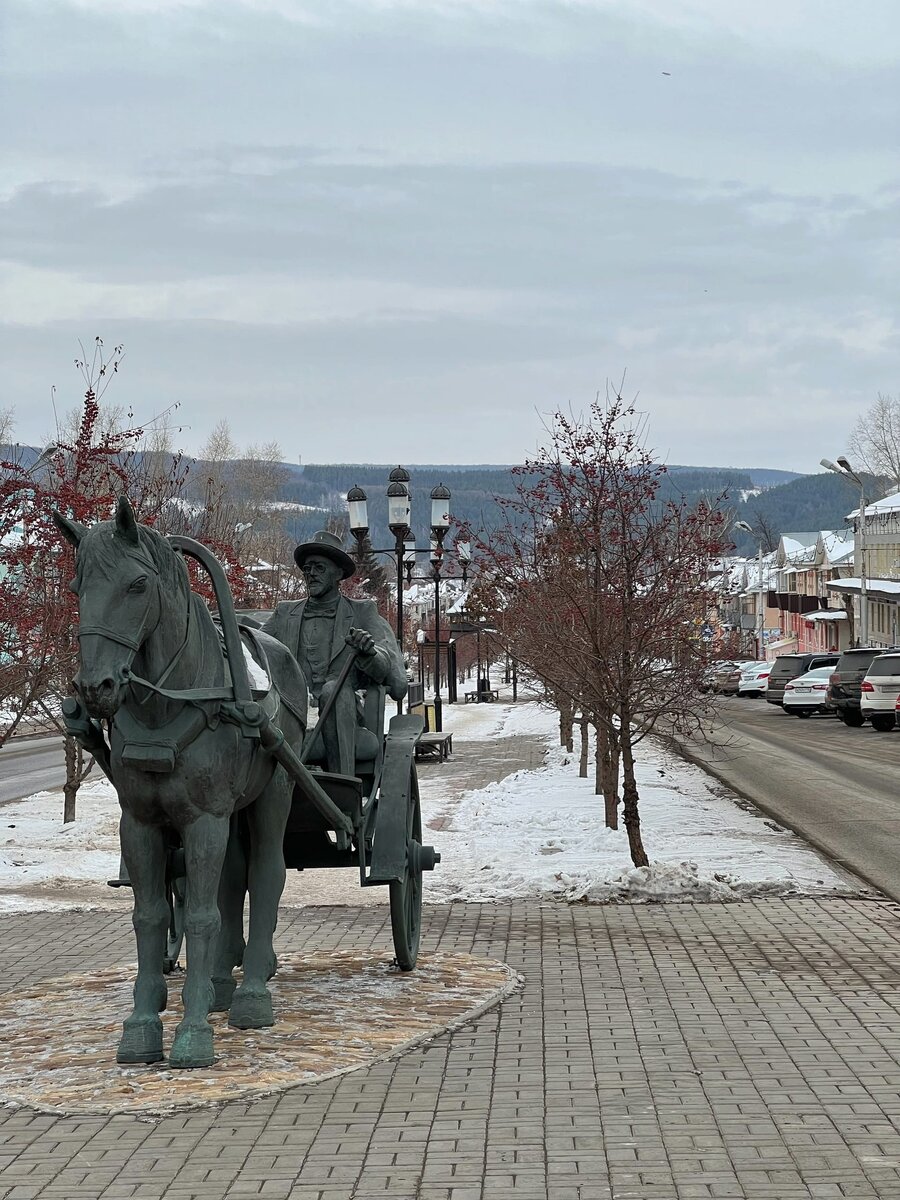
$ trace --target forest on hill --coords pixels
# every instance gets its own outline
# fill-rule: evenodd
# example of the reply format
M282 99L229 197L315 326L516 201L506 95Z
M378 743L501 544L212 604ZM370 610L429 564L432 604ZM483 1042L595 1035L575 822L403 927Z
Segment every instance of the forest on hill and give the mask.
M771 546L782 533L843 528L859 499L855 488L829 471L809 476L766 468L742 469L675 465L666 468L659 495L661 500L705 501L727 509L731 522L743 520L762 532ZM392 464L280 464L275 464L275 497L288 508L281 511L286 535L301 542L330 520L346 518L345 493L356 484L367 493L372 541L376 548L389 548L386 491ZM450 511L454 519L477 532L493 529L503 518L503 501L514 497L516 485L527 481L509 465L410 465L413 528L418 546L428 546L430 518L430 492L439 482L451 490ZM190 460L184 495L201 503L211 465L201 460ZM224 475L231 480L232 499L241 500L247 464L239 460L224 464ZM37 457L39 449L22 446L0 447L0 457L17 458L26 465ZM735 552L751 556L756 550L756 539L734 530ZM884 482L866 476L866 496L872 500L884 494Z
M763 469L750 471L713 467L668 467L660 493L660 499L685 500L691 505L702 499L728 510L732 521L743 520L775 541L782 533L844 528L847 514L857 506L858 494L853 486L829 472L807 475ZM512 498L522 475L514 476L511 467L410 466L414 533L418 544L427 546L431 488L443 482L451 492L450 509L455 519L478 529L490 529L502 519L502 500ZM299 514L295 517L296 533L305 535L320 527L323 511L341 516L345 511L344 496L351 485L359 485L367 493L373 540L380 546L388 539L386 490L390 466L365 464L311 464L302 468L292 467L290 482L285 485L283 498L315 507L319 511ZM757 544L749 535L734 531L735 552L752 556ZM883 495L883 484L866 476L868 498ZM787 481L765 486L766 476Z

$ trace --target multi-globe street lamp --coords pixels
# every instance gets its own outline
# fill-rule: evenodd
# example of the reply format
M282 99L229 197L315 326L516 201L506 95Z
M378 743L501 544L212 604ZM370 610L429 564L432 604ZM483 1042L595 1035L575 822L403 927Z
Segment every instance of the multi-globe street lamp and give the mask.
M411 528L411 499L409 487L410 475L401 465L390 472L387 492L388 510L388 527L394 536L394 547L387 549L372 549L374 554L393 554L395 558L397 598L396 637L402 654L404 625L403 602L403 587L415 578L433 580L435 592L435 628L434 697L435 731L442 731L442 702L440 692L440 584L443 578L442 567L449 554L443 543L450 526L450 490L441 483L431 490L431 543L427 550L417 548ZM347 493L350 530L356 540L360 557L369 532L369 524L366 493L357 485ZM465 584L471 559L471 543L459 540L456 544L456 558ZM429 554L432 572L427 576L413 576L415 554Z
M867 581L864 551L866 510L865 487L864 481L851 466L845 456L839 456L836 463L822 457L820 464L828 470L856 484L860 490L859 510L855 536L854 557L859 559L860 596L860 621L858 645L866 646L868 642L868 620Z

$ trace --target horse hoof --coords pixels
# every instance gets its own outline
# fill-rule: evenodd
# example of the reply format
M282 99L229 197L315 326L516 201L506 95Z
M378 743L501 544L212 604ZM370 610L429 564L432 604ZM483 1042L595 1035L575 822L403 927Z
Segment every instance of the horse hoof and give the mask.
M231 1005L236 986L236 982L232 976L214 977L212 981L213 989L213 995L210 1010L212 1012L227 1012Z
M242 1029L255 1029L274 1025L274 1018L271 997L267 990L250 993L240 989L234 995L229 1011L228 1024L232 1027Z
M162 1023L158 1020L126 1022L123 1025L123 1034L117 1050L116 1061L120 1064L147 1064L163 1060L163 1036Z
M209 1025L178 1027L169 1058L169 1066L173 1069L193 1069L211 1066L214 1062L213 1041L213 1032Z

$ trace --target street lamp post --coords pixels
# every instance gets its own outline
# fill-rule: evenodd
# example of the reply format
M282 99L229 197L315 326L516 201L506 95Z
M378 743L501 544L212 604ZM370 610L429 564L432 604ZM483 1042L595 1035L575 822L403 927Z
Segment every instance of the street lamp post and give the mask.
M763 540L762 535L756 535L752 527L746 521L740 520L735 523L734 528L748 533L755 537L759 536L758 549L758 589L757 606L758 610L757 617L757 641L758 661L764 661L765 601L763 571Z
M449 511L450 491L442 483L431 491L432 506L430 558L435 589L435 637L434 692L435 732L442 732L442 701L440 691L441 674L440 669L440 588L444 538L449 527L450 516Z
M866 514L865 485L858 473L853 470L845 456L839 456L836 464L825 458L820 460L820 464L830 471L854 482L860 490L859 508L854 549L854 557L859 557L860 601L860 616L858 646L866 646L868 642L868 615L867 582L865 555L865 526Z
M447 554L444 542L450 523L449 502L452 495L442 483L431 490L431 537L429 550L417 549L410 525L411 503L409 488L410 474L399 465L390 474L387 492L388 506L388 526L394 537L394 549L372 550L377 554L395 554L397 570L397 607L396 636L402 655L403 643L403 585L413 581L413 566L416 554L429 553L432 568L429 576L414 578L431 579L435 587L435 624L434 695L435 731L442 731L442 702L440 691L440 589L443 563ZM358 556L369 533L366 493L355 485L347 494L350 530L357 542ZM468 542L459 542L455 548L464 583L471 558L471 548ZM402 710L402 702L398 702L398 712Z

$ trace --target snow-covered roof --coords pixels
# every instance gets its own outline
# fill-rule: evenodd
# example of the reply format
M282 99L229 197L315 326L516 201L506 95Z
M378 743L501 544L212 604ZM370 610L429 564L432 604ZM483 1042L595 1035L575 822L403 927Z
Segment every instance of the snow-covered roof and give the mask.
M845 565L853 561L855 542L853 529L842 529L834 531L822 531L819 540L819 548L822 562L832 566Z
M867 517L885 513L900 511L900 489L895 489L880 499L866 503L865 510ZM858 507L846 515L846 520L855 520L860 512Z
M894 511L900 510L900 491L894 491L878 500L866 505L866 513Z
M803 619L809 621L828 621L832 622L845 620L849 619L846 611L842 610L819 610L805 614Z
M795 563L809 562L814 560L820 533L816 532L795 532L783 534L780 540L780 548L783 559Z
M900 596L900 581L872 578L866 581L867 592L893 596ZM829 582L825 585L832 591L853 593L861 591L861 580L858 576Z

